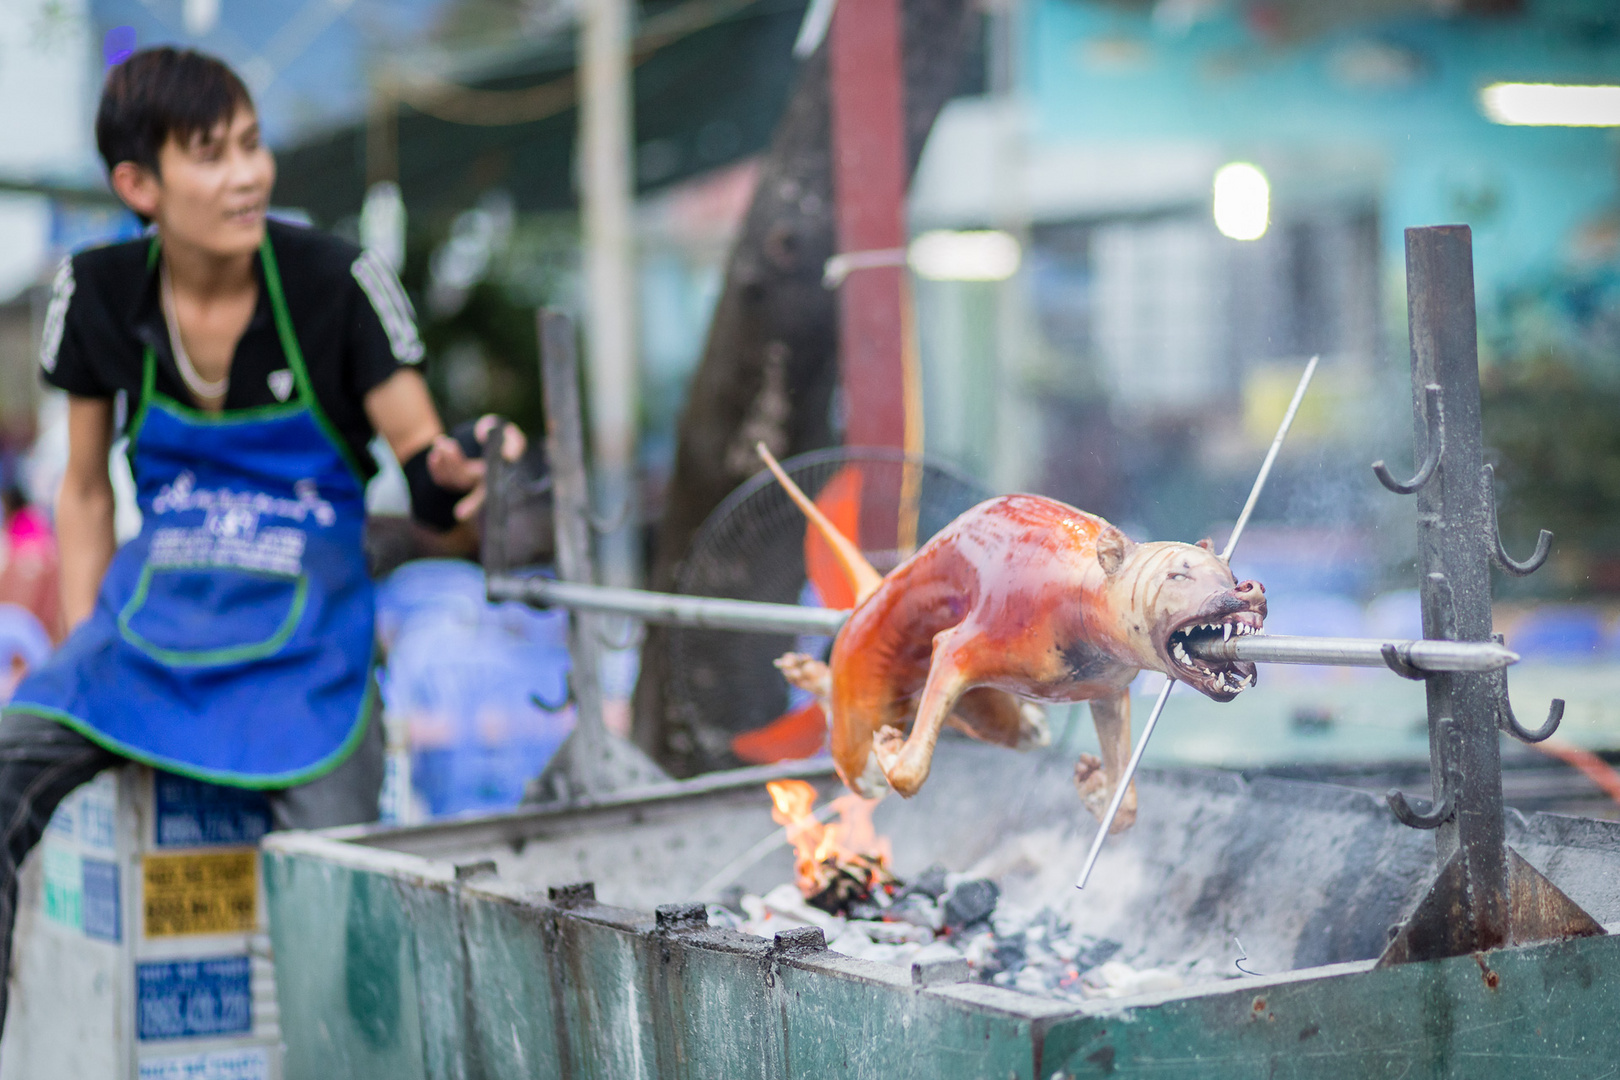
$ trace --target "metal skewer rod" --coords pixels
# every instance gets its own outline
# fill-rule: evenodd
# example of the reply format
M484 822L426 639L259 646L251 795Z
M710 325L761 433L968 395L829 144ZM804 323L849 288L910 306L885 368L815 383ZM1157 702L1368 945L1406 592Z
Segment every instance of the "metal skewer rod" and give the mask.
M1392 647L1398 659L1423 671L1455 671L1482 672L1499 670L1518 662L1519 655L1494 642L1459 642L1425 639L1388 641L1372 638L1300 637L1259 634L1209 642L1190 642L1185 647L1192 656L1201 660L1229 663L1235 661L1356 667L1386 667L1383 649Z
M792 634L835 635L850 613L840 610L664 593L497 573L488 576L488 595L496 601L514 601L629 617L643 622L702 628ZM1519 661L1518 655L1496 643L1367 638L1302 637L1259 634L1222 640L1188 643L1186 647L1195 658L1221 662L1238 661L1359 667L1384 667L1384 646L1392 646L1398 659L1419 670L1483 672L1499 670Z
M1313 356L1307 364L1273 441L1270 446L1252 488L1220 557L1225 561L1229 560L1251 516L1301 404L1304 395L1313 377L1319 361L1319 356Z
M1091 845L1076 886L1080 890L1085 887L1125 796L1130 787L1152 733L1176 684L1174 677L1168 677L1118 782ZM1277 432L1221 556L1224 561L1229 559L1251 516L1318 364L1319 357L1313 356L1305 368Z
M561 581L541 577L492 574L487 579L488 597L495 601L518 601L540 606L561 606L576 610L631 616L647 622L690 627L775 633L835 635L849 615L848 611L783 604L660 593L627 588Z

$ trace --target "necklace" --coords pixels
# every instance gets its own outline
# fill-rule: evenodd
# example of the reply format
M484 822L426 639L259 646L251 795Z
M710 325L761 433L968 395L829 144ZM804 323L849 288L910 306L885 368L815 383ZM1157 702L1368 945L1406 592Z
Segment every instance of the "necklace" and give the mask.
M175 361L183 381L194 396L201 401L212 403L221 401L227 394L230 380L229 370L218 380L210 381L203 378L193 365L181 339L171 279L165 262L160 268L160 291L163 311Z

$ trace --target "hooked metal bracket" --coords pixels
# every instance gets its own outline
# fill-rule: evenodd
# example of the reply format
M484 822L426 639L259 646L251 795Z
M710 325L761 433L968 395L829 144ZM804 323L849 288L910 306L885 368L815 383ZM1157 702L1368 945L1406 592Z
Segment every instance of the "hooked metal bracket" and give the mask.
M1541 727L1532 731L1523 727L1514 715L1509 698L1506 670L1494 671L1492 690L1499 728L1523 742L1536 743L1544 741L1557 731L1564 714L1566 703L1564 699L1552 698L1547 719ZM1498 644L1504 644L1503 634L1493 634L1492 639Z
M1415 452L1425 458L1410 483L1394 483L1382 469L1378 478L1390 490L1405 494L1421 489L1418 524L1425 638L1484 643L1491 637L1490 562L1510 573L1530 573L1544 561L1551 536L1543 532L1535 554L1523 564L1506 557L1497 529L1492 471L1483 462L1471 232L1465 225L1406 230L1408 320L1410 332ZM1513 719L1504 675L1493 672L1442 672L1427 680L1425 693L1430 731L1432 801L1409 799L1396 790L1385 796L1394 816L1405 826L1435 831L1441 871L1381 956L1378 966L1486 952L1499 947L1602 933L1603 927L1505 845L1500 731L1531 740L1551 734L1563 709L1559 701L1541 730L1527 731ZM1434 483L1443 442L1444 484ZM1442 406L1450 406L1450 425L1443 425Z
M1440 572L1432 572L1427 575L1430 585L1426 602L1432 615L1432 623L1438 630L1437 639L1452 641L1457 640L1455 602L1452 588L1445 574ZM1385 643L1380 651L1386 665L1396 674L1415 681L1426 679L1431 673L1412 664L1393 643Z
M1436 805L1431 803L1426 811L1416 809L1401 791L1392 788L1386 794L1386 801L1398 821L1411 828L1422 830L1437 829L1452 817L1455 809L1452 794L1448 789Z
M1461 751L1461 733L1453 719L1447 718L1441 721L1442 736L1448 750L1443 756L1444 763L1439 799L1426 802L1426 809L1420 809L1399 790L1392 788L1386 794L1385 799L1395 817L1403 824L1414 829L1435 830L1452 818L1456 810L1455 793L1461 786L1461 779L1457 772L1456 762Z
M1544 529L1540 530L1535 548L1531 556L1522 562L1513 559L1506 553L1501 538L1494 492L1494 470L1492 465L1486 463L1482 468L1482 481L1485 488L1486 504L1490 512L1493 545L1491 554L1493 559L1500 569L1509 574L1522 577L1532 574L1546 562L1554 535L1551 531Z
M537 692L529 695L531 703L538 709L549 714L554 714L565 710L575 702L570 688L565 685L564 693L560 701L556 703L550 703L541 698Z
M1424 386L1424 409L1427 445L1426 456L1412 479L1404 483L1396 480L1382 459L1372 464L1372 469L1380 483L1395 494L1411 495L1429 483L1440 463L1445 447L1445 422L1441 386L1431 383Z
M1427 678L1429 673L1420 668L1413 666L1401 656L1399 651L1394 643L1384 643L1380 651L1386 665L1395 673L1404 678L1416 681L1421 681Z
M1458 636L1455 597L1450 581L1444 573L1436 571L1428 574L1427 578L1431 585L1430 596L1434 619L1440 638L1446 640L1456 640Z

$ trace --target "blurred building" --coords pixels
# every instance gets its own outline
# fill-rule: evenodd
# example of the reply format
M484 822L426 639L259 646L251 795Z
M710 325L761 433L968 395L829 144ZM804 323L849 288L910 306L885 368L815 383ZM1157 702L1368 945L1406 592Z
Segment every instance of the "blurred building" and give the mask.
M1306 556L1322 557L1321 535L1339 535L1320 587L1376 590L1410 543L1404 507L1378 497L1365 464L1409 454L1401 230L1410 225L1462 220L1473 226L1485 362L1508 372L1530 355L1583 366L1580 380L1620 367L1620 221L1614 128L1493 123L1480 92L1498 82L1620 84L1620 16L1605 0L1155 0L1022 0L986 6L985 38L931 136L909 203L914 235L998 229L1016 242L1017 258L994 272L921 273L916 285L929 449L997 486L1040 489L1106 515L1140 535L1196 537L1230 519L1304 358L1321 353L1323 368L1261 517ZM406 210L404 270L436 357L432 375L451 414L534 410L532 307L578 303L573 8L551 0L362 0L297 8L129 0L11 0L3 33L27 61L0 69L0 102L42 101L40 109L1 109L0 178L76 190L73 200L0 196L0 300L45 277L62 250L130 232L130 217L85 201L101 184L88 134L110 35L128 28L137 44L187 43L221 54L249 80L282 165L277 201L359 238L362 200L377 179L398 181ZM653 513L689 375L700 354L727 247L752 190L751 160L766 146L798 69L791 54L805 0L657 0L638 7L634 93L642 363L641 460ZM1252 164L1267 181L1258 239L1224 236L1211 209L1215 173L1231 163ZM16 300L0 339L4 417L23 416L25 304ZM1620 515L1620 497L1553 486L1555 505L1594 504L1565 534ZM1532 529L1534 476L1504 498L1510 529ZM1513 443L1508 456L1530 461L1540 451Z
M1614 224L1620 212L1614 127L1516 126L1491 121L1480 92L1492 83L1620 83L1620 13L1600 0L1445 5L1393 2L1337 4L1030 0L1014 13L1006 93L951 103L935 128L912 194L912 229L1005 229L1024 244L1020 270L1006 282L926 281L920 285L931 447L1003 485L1046 490L1150 535L1192 539L1231 519L1304 359L1320 353L1324 366L1260 516L1295 528L1301 554L1322 561L1321 588L1376 587L1382 561L1404 561L1411 537L1366 470L1374 457L1408 460L1403 228L1458 220L1473 226L1482 331L1503 325L1505 303L1527 284L1581 278L1596 260L1615 266ZM1216 172L1233 162L1254 165L1269 183L1258 239L1224 236L1211 210ZM1322 548L1320 529L1361 539ZM1514 352L1512 340L1484 353L1487 364Z

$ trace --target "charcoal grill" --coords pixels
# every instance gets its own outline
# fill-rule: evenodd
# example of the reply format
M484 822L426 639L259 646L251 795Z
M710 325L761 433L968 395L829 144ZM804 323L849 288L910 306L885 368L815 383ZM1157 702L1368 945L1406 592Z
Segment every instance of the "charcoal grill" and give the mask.
M1091 886L1082 894L1071 883L1094 826L1077 811L1067 754L1018 755L952 739L941 744L933 775L915 799L880 803L875 825L894 839L898 874L915 875L933 862L997 878L1005 906L1060 902L1079 930L1123 943L1121 954L1145 965L1204 959L1231 977L1144 999L1073 1004L833 954L815 928L763 939L709 927L693 893L743 850L775 831L764 781L797 775L831 794L837 780L812 765L739 770L598 802L407 828L278 834L266 839L266 873L289 1077L551 1077L1091 1077L1158 1063L1153 1075L1194 1078L1321 1075L1328 1062L1346 1076L1492 1076L1481 1053L1562 1055L1561 1077L1600 1076L1613 1062L1598 1033L1620 1018L1620 942L1606 937L1376 968L1391 931L1426 891L1437 864L1429 837L1398 824L1377 796L1329 785L1198 771L1144 772L1137 824L1104 850ZM1507 812L1505 838L1590 914L1620 921L1620 824ZM737 878L756 893L793 878L790 852L780 846ZM1258 979L1237 975L1238 938Z
M771 941L708 926L703 888L741 852L773 833L764 781L798 775L831 792L835 779L813 762L624 789L608 783L552 786L570 797L510 814L404 829L277 834L265 842L266 875L289 1077L952 1077L1064 1078L1140 1074L1185 1077L1610 1077L1620 1011L1620 944L1603 926L1620 922L1620 824L1504 810L1498 732L1533 742L1556 729L1560 702L1537 731L1515 719L1502 665L1425 665L1425 651L1384 643L1377 660L1428 687L1433 799L1426 802L1304 782L1185 771L1143 773L1137 825L1105 847L1086 893L1069 886L1096 826L1077 806L1067 754L1016 755L959 741L942 742L930 780L915 799L880 804L875 825L892 837L902 878L934 863L997 878L1006 905L1058 905L1079 931L1116 940L1136 964L1207 963L1230 976L1135 999L1081 1003L1048 1000L963 980L961 967L902 969L833 954L815 927L780 933ZM1430 652L1484 655L1491 643L1489 565L1527 574L1545 559L1550 536L1521 564L1501 550L1480 436L1470 233L1458 226L1407 231L1418 471L1408 482L1377 469L1385 486L1418 499L1425 638ZM598 601L497 572L491 595L592 605ZM792 878L789 851L779 847L733 876L756 892ZM715 608L668 599L670 620L715 618ZM1241 654L1256 638L1207 647ZM747 618L791 618L760 604Z

